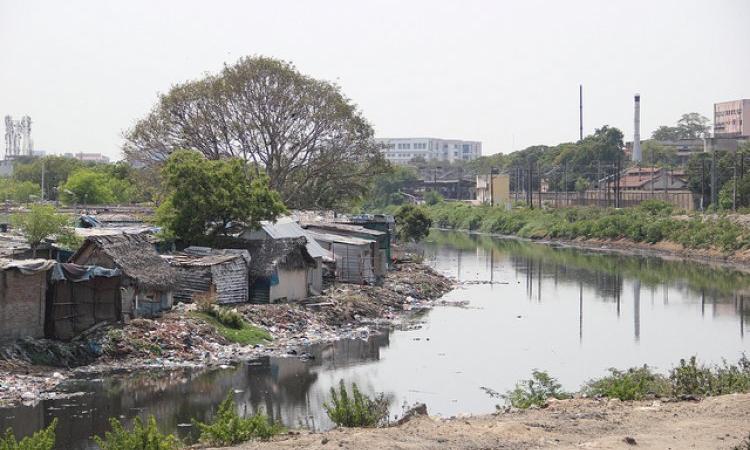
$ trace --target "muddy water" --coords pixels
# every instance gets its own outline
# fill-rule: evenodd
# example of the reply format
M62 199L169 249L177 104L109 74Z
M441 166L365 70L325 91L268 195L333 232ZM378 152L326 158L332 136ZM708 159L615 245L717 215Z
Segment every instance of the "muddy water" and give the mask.
M735 359L750 349L745 333L750 313L750 299L744 300L744 292L750 293L750 276L727 269L713 269L704 265L640 257L621 256L458 233L434 232L425 246L425 260L437 269L462 281L458 288L444 297L448 300L469 300L468 308L438 307L422 317L417 329L397 330L366 340L349 340L307 349L316 357L306 362L295 358L269 358L225 369L127 374L67 383L65 390L84 394L70 399L45 401L35 406L0 410L0 430L10 426L24 435L59 417L58 448L71 449L92 448L87 436L107 430L107 417L157 416L161 428L191 438L190 418L204 419L231 389L241 409L251 412L261 408L288 425L323 429L331 426L321 407L329 389L341 379L357 383L366 392L386 392L396 414L404 403L425 402L432 414L486 413L492 411L496 402L485 395L480 386L503 392L535 368L546 369L571 390L610 367L623 368L646 363L666 371L681 357L693 355L710 362Z

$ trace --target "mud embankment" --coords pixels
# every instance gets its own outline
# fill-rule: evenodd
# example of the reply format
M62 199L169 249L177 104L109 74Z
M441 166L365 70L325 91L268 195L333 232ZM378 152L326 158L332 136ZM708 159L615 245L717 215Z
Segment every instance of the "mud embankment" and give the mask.
M274 339L253 345L242 345L230 342L213 326L194 314L195 305L179 305L158 319L135 319L126 324L115 324L100 326L69 342L25 339L0 346L0 406L6 406L20 401L33 402L62 395L55 391L56 385L68 378L99 373L130 371L146 368L159 369L218 366L263 356L305 357L302 346L346 338L366 338L384 327L393 326L411 317L411 313L432 307L434 301L453 288L452 282L426 265L406 261L396 263L394 269L388 272L381 286L338 284L328 289L321 295L302 302L265 305L246 304L235 307L250 324L268 332Z
M750 432L750 394L737 394L706 398L697 402L663 402L659 401L627 402L608 400L574 399L553 402L547 408L472 417L457 417L446 419L422 416L399 426L373 429L337 429L322 433L311 433L306 431L281 437L272 442L251 442L232 448L237 449L384 449L388 448L409 449L555 449L684 449L688 448L711 449L748 448L736 446L745 440Z

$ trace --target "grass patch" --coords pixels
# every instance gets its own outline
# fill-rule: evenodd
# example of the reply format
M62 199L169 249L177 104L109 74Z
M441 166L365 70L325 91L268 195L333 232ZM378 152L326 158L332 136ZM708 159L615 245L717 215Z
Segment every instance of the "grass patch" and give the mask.
M230 327L223 324L216 318L209 314L204 312L192 311L190 315L200 319L215 327L218 333L231 342L243 345L253 345L266 343L272 340L272 336L266 331L250 324L242 318L241 323L241 328Z
M750 360L743 354L737 365L725 363L711 367L698 363L695 356L680 361L679 365L672 369L670 376L674 395L678 397L685 396L711 396L738 393L750 392Z

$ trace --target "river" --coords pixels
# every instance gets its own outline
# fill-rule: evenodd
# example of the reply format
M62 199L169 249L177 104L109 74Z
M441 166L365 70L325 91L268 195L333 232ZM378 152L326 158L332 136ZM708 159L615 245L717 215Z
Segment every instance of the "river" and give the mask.
M249 412L262 409L288 426L325 429L331 426L322 407L330 388L343 379L369 393L384 392L391 401L392 414L401 413L402 406L425 401L430 413L446 416L492 412L497 401L488 397L480 386L503 392L530 375L531 369L543 369L559 379L567 390L576 390L588 379L603 375L608 367L624 368L646 364L666 372L682 357L697 355L703 362L733 361L750 348L744 334L750 314L750 300L743 299L746 292L750 295L750 275L731 269L649 257L619 255L454 232L433 232L424 244L425 262L459 281L458 288L446 295L445 300L468 300L468 307L439 306L420 317L416 325L383 333L368 340L345 340L306 349L316 357L306 362L295 358L267 358L224 369L128 374L64 383L63 390L84 393L72 398L43 401L37 405L0 409L0 430L12 426L17 434L29 434L58 416L58 449L95 449L87 437L108 430L107 417L156 416L161 429L191 438L190 418L205 419L231 389L241 409Z

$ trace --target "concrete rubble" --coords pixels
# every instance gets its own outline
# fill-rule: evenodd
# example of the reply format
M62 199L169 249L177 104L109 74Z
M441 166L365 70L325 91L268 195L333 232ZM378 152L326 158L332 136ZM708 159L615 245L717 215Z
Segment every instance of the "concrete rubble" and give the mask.
M387 275L382 286L368 286L337 284L326 290L322 295L310 298L303 302L260 305L244 304L235 307L249 322L269 332L274 339L266 345L244 346L228 342L216 329L191 313L195 305L181 303L158 319L135 319L126 324L114 324L97 327L69 342L27 339L0 347L0 406L21 402L34 402L61 395L55 392L56 386L65 379L86 374L154 368L204 367L226 365L241 360L264 356L305 357L304 345L347 338L366 338L386 326L404 325L410 312L433 307L434 301L454 287L451 281L425 265L407 261L398 263Z

